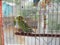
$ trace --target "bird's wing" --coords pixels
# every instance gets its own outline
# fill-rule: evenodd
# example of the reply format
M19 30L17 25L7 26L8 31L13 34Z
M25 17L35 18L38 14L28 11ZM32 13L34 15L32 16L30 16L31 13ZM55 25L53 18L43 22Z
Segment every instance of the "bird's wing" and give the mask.
M28 28L30 28L26 22L22 21L23 25Z

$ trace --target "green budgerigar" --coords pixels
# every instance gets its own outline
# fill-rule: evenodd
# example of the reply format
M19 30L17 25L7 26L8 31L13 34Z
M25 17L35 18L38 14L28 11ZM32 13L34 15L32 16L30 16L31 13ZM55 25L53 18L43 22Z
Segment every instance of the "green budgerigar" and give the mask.
M19 16L14 19L14 24L15 26L17 21L20 28L21 29L22 29L24 33L33 33L31 32L36 33L32 30L31 26L30 28L26 22L25 22L23 17L21 16ZM40 40L38 38L35 39Z
M18 26L24 31L22 32L30 33L34 32L31 27L30 28L26 22L25 22L23 17L21 16L20 16L16 17L16 19L14 21L14 25L16 25L16 20L18 24Z

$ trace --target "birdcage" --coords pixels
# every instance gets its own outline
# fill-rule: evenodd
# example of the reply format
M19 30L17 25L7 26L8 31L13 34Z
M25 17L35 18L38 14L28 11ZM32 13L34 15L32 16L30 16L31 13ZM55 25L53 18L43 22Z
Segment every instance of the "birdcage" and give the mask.
M2 15L3 20L3 24L4 38L4 44L7 45L60 45L60 19L59 21L60 17L60 1L58 0L2 0L2 11L3 15L2 13L3 17Z

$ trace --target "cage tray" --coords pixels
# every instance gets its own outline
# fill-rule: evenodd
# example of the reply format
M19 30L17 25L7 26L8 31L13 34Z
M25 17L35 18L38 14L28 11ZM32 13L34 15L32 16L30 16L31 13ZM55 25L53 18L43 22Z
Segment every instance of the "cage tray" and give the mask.
M29 33L25 33L17 32L14 34L18 35L25 36L37 37L60 37L60 34L39 34Z

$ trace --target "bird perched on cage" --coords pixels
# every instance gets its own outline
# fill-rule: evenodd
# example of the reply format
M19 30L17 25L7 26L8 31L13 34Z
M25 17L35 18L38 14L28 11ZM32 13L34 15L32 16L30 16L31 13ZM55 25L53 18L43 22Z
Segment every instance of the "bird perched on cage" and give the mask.
M34 32L31 27L30 28L26 22L25 22L23 17L21 16L20 16L16 17L16 19L14 21L14 25L16 25L16 20L17 20L19 28L21 28L23 32L30 33Z
M25 22L23 17L21 16L20 16L16 17L16 19L14 21L14 25L16 25L16 20L17 20L19 27L22 29L23 33L33 33L31 32L36 33L32 30L31 26L30 28L26 22ZM38 38L35 39L40 40Z
M41 0L33 0L33 5L36 6L39 4L37 3Z

